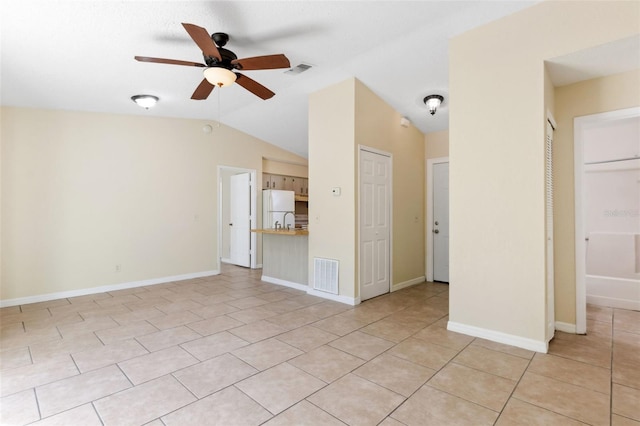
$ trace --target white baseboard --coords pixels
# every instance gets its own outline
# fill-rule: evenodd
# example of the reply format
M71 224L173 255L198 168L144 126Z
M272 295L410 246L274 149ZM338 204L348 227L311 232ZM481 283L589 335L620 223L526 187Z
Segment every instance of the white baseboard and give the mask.
M544 341L539 341L496 331L449 321L447 325L448 330L476 337L482 338L496 342L505 344L537 352L548 353L548 343Z
M0 300L0 307L7 307L53 300L87 295L140 287L170 282L217 275L221 272L217 270L206 271L165 277L123 283L89 288L38 295L12 299Z
M616 308L620 309L633 310L640 311L640 301L613 298L602 296L586 295L587 303L595 305Z
M309 286L302 284L293 282L277 278L262 275L261 280L270 283L284 286L307 292Z
M223 263L227 263L230 264L234 263L230 260L232 259L226 258L222 258L219 260Z
M567 333L576 334L577 328L576 329L576 324L572 324L563 322L556 321L555 324L555 329L559 331Z
M391 292L397 291L411 286L425 282L425 276L421 276L413 279L396 284L392 286Z
M264 264L257 264L255 268L253 269L262 269L263 265Z
M338 295L316 290L306 285L262 275L261 280L267 282L274 284L281 285L299 290L305 291L307 294L354 306L360 303L361 299Z
M361 302L359 297L352 297L337 295L321 291L315 290L310 287L307 291L308 294L319 297L338 302L346 304L353 306L357 305Z

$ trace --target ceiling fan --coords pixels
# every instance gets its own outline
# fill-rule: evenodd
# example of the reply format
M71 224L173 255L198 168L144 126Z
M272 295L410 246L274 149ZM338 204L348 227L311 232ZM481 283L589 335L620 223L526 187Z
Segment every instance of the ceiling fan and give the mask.
M195 90L190 99L203 100L207 98L216 86L223 87L230 85L235 82L257 96L265 100L273 97L275 93L254 80L234 70L262 70L269 69L290 68L290 62L284 54L266 55L239 59L232 51L224 48L229 39L227 33L215 33L210 36L206 29L189 23L181 23L193 40L202 51L205 64L187 61L139 56L133 57L138 61L200 67L204 68L204 78Z

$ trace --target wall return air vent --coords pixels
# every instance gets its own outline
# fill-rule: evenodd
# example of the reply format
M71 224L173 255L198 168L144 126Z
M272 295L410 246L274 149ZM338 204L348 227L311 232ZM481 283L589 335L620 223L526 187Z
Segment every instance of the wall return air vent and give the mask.
M320 258L315 257L314 260L314 272L313 289L334 294L338 294L338 267L339 263L337 260Z

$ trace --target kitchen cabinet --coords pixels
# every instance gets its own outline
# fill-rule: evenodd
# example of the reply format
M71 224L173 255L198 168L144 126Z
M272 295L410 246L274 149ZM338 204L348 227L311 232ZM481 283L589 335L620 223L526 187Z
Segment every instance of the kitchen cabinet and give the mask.
M308 179L300 177L279 175L276 174L262 173L262 189L266 189L287 190L294 191L296 195L308 195Z
M304 178L297 177L293 177L293 189L296 195L302 195L304 194L303 189L303 182Z
M307 196L308 196L308 179L306 178L295 178L294 185L294 190L296 195Z
M263 184L262 189L266 189L287 190L286 185L286 176L271 174L263 173Z
M283 176L282 179L282 189L285 190L293 191L294 189L294 182L295 178L290 176Z
M285 190L285 176L277 175L271 175L271 189L281 190Z
M271 184L271 179L272 175L267 173L263 173L262 176L263 183L262 185L262 189L272 189Z

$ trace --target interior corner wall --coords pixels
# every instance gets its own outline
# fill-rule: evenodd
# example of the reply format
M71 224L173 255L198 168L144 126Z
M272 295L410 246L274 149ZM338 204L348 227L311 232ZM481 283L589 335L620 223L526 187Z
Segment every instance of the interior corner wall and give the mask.
M554 208L554 232L555 246L556 320L570 324L576 324L575 226L574 169L574 118L578 117L640 106L640 69L555 88L555 116L558 126L554 136L554 163L555 167L554 178L555 193Z
M1 198L1 302L75 291L89 292L94 288L184 275L215 273L219 268L217 248L218 194L217 169L219 165L251 169L261 172L263 157L279 158L285 161L304 163L305 159L226 126L215 127L212 133L203 133L201 120L180 119L6 107L1 108Z
M538 348L545 344L545 199L544 195L545 83L544 61L553 58L637 34L640 2L560 2L546 1L453 38L450 42L450 276L450 322L489 334L511 337L517 342L527 342Z
M423 280L425 275L424 254L424 135L414 127L405 128L400 126L400 115L358 80L352 78L312 94L309 101L309 190L310 194L309 211L309 272L313 275L313 257L319 257L339 260L339 294L356 302L359 298L358 279L358 231L359 221L357 216L358 196L358 152L361 145L391 153L393 157L393 267L392 285L400 285ZM331 191L335 187L341 188L341 196L334 196Z
M392 188L393 192L392 208L393 222L392 228L393 246L392 264L393 270L392 285L401 287L425 278L425 213L424 208L425 186L424 135L414 126L404 127L400 125L401 115L387 104L360 81L356 79L355 94L355 148L361 145L377 149L392 154L393 160ZM357 176L360 171L356 160L355 168ZM360 222L356 217L356 227ZM358 263L355 271L360 271ZM358 240L355 245L359 249Z
M313 259L317 257L339 260L339 295L353 300L357 297L355 264L355 228L356 224L355 161L356 151L354 147L355 87L355 79L352 78L311 94L309 100L309 243L309 283L313 282ZM341 196L335 196L331 193L334 187L341 187Z

